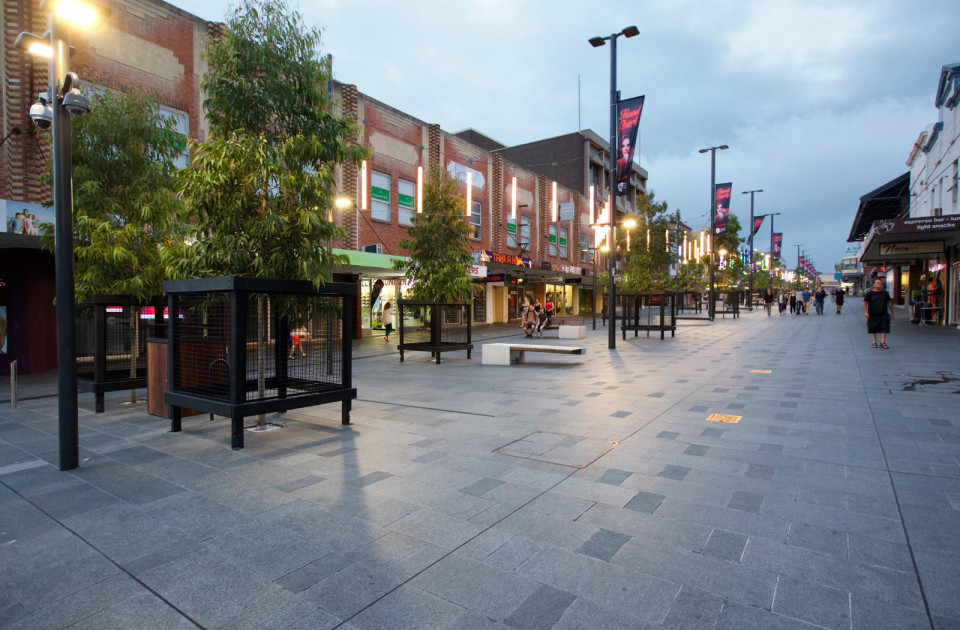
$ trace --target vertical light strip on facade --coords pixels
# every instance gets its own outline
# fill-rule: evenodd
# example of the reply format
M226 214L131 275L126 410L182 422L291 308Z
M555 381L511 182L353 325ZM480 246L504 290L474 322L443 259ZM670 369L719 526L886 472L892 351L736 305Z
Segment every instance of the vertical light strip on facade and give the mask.
M589 188L589 220L591 225L596 225L595 208L595 188L592 184Z
M423 167L418 165L417 170L417 203L416 210L417 214L422 213L423 209L422 201L423 191Z
M361 180L360 193L361 197L360 202L360 206L361 210L367 210L367 161L363 160L361 167Z
M558 186L555 180L552 184L552 221L557 223L558 219Z
M511 219L516 220L517 216L517 209L518 205L517 200L517 179L514 175L512 178L512 188L511 211ZM519 231L518 233L518 240L519 238Z
M472 172L468 171L466 175L466 216L472 216Z

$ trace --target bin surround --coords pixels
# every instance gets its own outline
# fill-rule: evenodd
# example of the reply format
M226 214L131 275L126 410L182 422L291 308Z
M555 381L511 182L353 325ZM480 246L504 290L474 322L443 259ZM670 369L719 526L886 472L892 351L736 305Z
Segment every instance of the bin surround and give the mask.
M352 387L352 343L354 331L357 288L356 284L327 282L319 290L307 281L227 276L206 279L167 281L162 285L169 304L168 390L164 398L170 407L172 432L181 431L181 407L231 418L231 444L234 449L244 448L243 417L279 412L333 402L342 403L342 425L350 424L351 401L357 397L356 389ZM319 378L318 362L296 364L286 355L292 325L287 316L277 314L281 297L296 297L322 304L329 302L339 304L336 331L330 327L335 320L328 306L325 317L327 327L323 341L326 358L322 365L333 378ZM267 296L269 329L264 347L260 349L259 340L252 344L248 332L251 298ZM257 390L257 378L249 379L249 355L252 349L256 361L266 361L258 352L265 356L271 347L273 375L266 379L273 394L251 400L248 393ZM201 383L188 385L181 380L184 367L195 367L215 355L208 367L206 380L202 370L191 374L201 379ZM198 309L199 320L189 323L183 305ZM186 336L190 326L221 333ZM210 324L208 318L214 305L224 319ZM200 352L193 352L191 345L205 345ZM214 383L214 373L225 376Z
M466 350L468 359L470 359L473 347L472 340L472 305L467 301L443 301L407 300L399 299L397 303L397 316L399 340L398 348L400 355L400 362L404 361L406 351L430 352L437 364L441 363L441 353ZM422 340L419 335L414 342L410 337L411 333L406 324L408 313L420 309L430 313L430 325L428 339ZM460 337L450 340L449 329L440 313L460 311L465 324L461 324L457 329L466 333L465 339ZM445 326L448 335L445 337Z

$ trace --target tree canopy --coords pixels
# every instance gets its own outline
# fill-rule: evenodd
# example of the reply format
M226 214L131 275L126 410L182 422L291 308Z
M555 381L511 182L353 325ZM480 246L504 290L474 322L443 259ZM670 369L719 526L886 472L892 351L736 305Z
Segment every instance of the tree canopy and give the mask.
M626 232L630 233L630 245L625 251L624 271L619 276L621 289L631 291L672 288L671 268L676 262L676 248L680 218L679 212L670 213L667 201L656 201L653 191L637 197L637 227L631 230L622 229L618 230L618 242L623 249L627 245Z
M465 203L459 192L458 183L440 170L434 170L425 179L423 189L423 213L413 215L413 225L408 228L408 237L398 244L409 252L410 262L403 264L407 277L413 280L413 292L416 299L447 301L470 299L473 285L467 274L467 269L473 261L469 246L470 227L465 219Z
M366 153L356 142L356 122L335 112L328 91L331 70L320 50L320 30L306 26L298 12L290 10L285 0L242 0L227 23L222 37L212 42L206 55L211 69L203 82L210 137L204 145L197 145L193 167L184 172L183 193L194 220L194 244L174 260L176 277L239 275L309 280L319 287L327 276L332 263L325 246L344 232L331 221L338 164L360 162Z
M76 296L80 299L97 294L127 294L145 301L160 294L167 270L161 259L161 248L174 249L182 244L186 230L181 203L173 185L176 171L175 160L184 151L186 139L174 130L174 120L163 115L157 101L145 93L136 90L123 93L104 90L92 96L90 114L74 118L72 126L72 155L75 187L73 191ZM53 250L53 225L46 225L43 234L45 248Z

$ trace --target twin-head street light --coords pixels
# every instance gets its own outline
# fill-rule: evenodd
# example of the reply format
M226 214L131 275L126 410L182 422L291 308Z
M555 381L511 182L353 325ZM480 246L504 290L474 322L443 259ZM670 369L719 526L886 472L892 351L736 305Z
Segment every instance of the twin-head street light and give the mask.
M709 255L710 264L709 275L709 296L708 313L710 322L715 319L715 265L714 254L716 239L716 226L715 222L716 218L715 201L716 194L715 171L715 159L716 151L729 149L729 145L724 144L699 150L701 154L708 152L711 154L711 194L710 205L711 245Z
M610 162L610 241L611 245L608 259L609 289L608 301L610 326L608 332L608 349L616 349L616 334L615 330L616 316L616 295L615 274L617 257L615 244L616 200L617 188L615 184L617 169L617 157L615 149L617 145L617 124L616 115L618 96L616 85L616 70L617 66L616 47L618 37L623 36L629 38L640 34L637 26L629 26L618 32L605 37L597 36L593 37L588 40L593 47L602 47L608 40L611 45L611 81L610 104L610 142L609 146Z
M110 12L76 0L42 0L40 8L50 14L50 28L44 37L22 32L15 41L17 47L32 54L49 59L49 88L29 110L34 126L42 130L53 129L53 198L55 210L55 248L58 387L59 463L60 470L71 470L79 466L79 442L76 363L76 334L74 310L73 225L71 140L70 116L88 113L90 109L86 97L77 89L78 77L68 69L70 27L93 28L105 21Z
M749 277L749 288L746 303L747 308L752 310L753 282L754 230L754 194L763 192L763 189L754 189L756 190L743 191L742 194L750 194L750 224L748 269Z

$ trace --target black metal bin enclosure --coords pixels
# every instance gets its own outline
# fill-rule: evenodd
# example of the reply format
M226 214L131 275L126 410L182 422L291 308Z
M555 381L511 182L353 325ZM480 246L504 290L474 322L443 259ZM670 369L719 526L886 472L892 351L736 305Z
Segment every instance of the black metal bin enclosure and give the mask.
M161 299L153 300L148 304L129 296L107 295L96 295L78 304L76 308L76 337L77 385L80 392L91 392L95 394L95 411L101 414L104 410L104 392L141 389L147 387L147 338L164 337L163 308ZM145 307L152 307L153 314Z
M442 302L407 300L400 299L398 303L398 324L400 361L404 362L404 354L411 351L428 352L435 358L437 364L441 363L441 354L446 352L466 350L468 360L473 349L472 338L471 305L466 302Z
M622 337L626 341L627 331L634 331L636 338L640 331L646 331L648 338L651 331L660 333L661 340L665 338L665 333L670 331L671 337L675 336L677 315L677 294L673 292L653 291L642 291L638 292L622 292L617 296L620 304Z
M746 293L742 290L737 289L721 290L718 289L717 296L719 304L714 314L720 314L724 319L726 314L731 314L734 319L739 318L740 314L740 303Z
M709 319L708 308L708 302L703 291L686 290L676 292L676 309L678 319Z
M333 402L342 402L342 424L350 424L351 401L357 397L352 384L352 342L354 330L357 288L353 283L327 283L318 290L310 282L229 276L209 279L168 281L162 285L169 301L168 389L164 398L170 406L172 431L181 431L181 408L187 408L231 418L233 449L243 448L243 418Z

